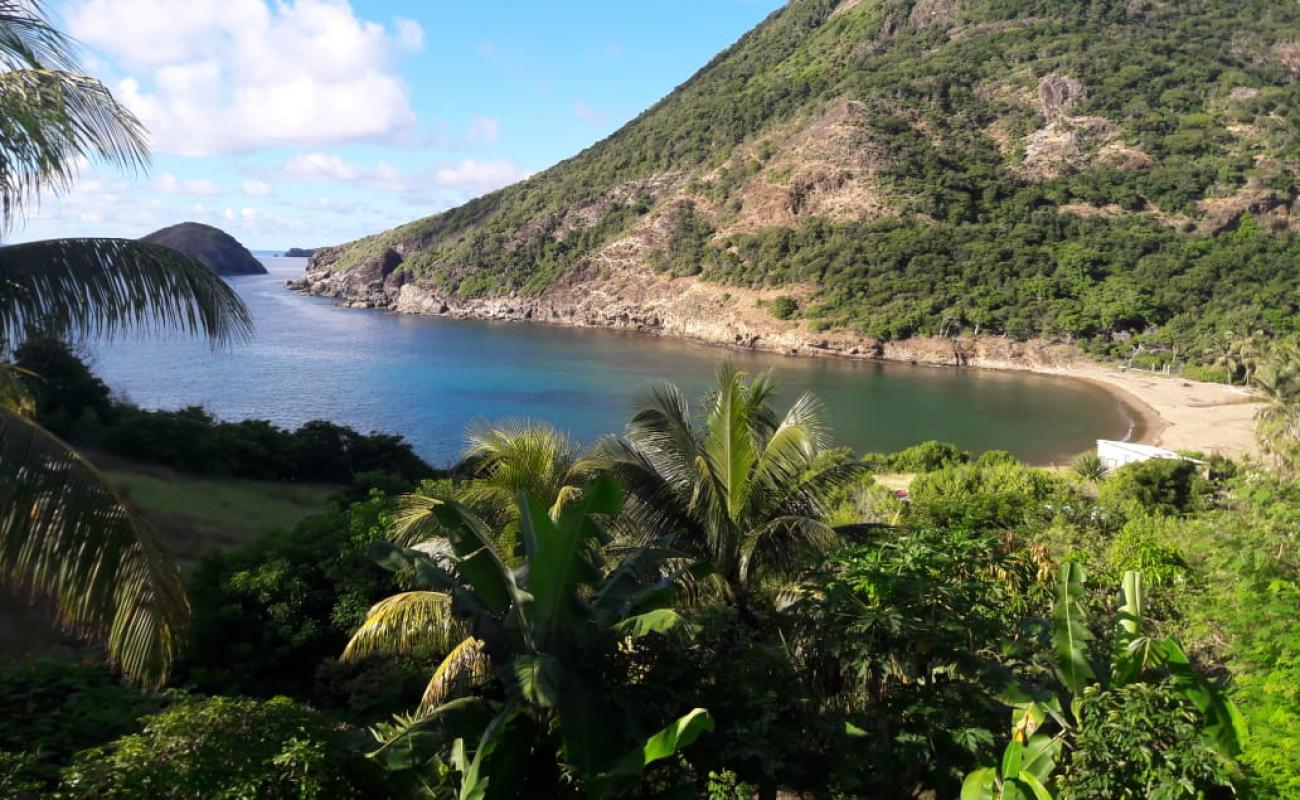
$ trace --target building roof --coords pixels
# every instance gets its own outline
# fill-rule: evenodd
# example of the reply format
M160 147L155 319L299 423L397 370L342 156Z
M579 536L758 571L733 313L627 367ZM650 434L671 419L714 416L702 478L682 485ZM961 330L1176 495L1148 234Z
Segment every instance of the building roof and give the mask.
M1131 442L1108 440L1097 440L1098 447L1104 446L1127 452L1146 459L1167 459L1182 460L1200 464L1204 462L1181 455L1173 451L1158 447Z

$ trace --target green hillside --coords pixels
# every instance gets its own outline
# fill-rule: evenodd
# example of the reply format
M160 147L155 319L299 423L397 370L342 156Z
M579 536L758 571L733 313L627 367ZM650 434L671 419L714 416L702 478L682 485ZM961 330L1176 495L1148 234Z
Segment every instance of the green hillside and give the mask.
M613 270L655 271L735 287L795 286L804 299L797 314L814 330L842 330L882 340L982 332L1083 343L1095 352L1129 352L1136 341L1171 351L1163 358L1206 361L1230 334L1294 331L1300 272L1296 171L1300 161L1300 5L1259 0L1128 0L1109 2L1054 0L794 0L724 52L673 93L606 140L531 179L444 213L317 254L312 269L382 279L400 262L402 277L447 298L544 295L563 283L599 280Z

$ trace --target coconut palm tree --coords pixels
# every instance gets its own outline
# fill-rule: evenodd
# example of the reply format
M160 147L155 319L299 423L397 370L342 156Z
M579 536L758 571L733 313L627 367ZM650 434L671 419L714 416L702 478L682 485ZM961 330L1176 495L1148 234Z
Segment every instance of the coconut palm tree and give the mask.
M683 393L669 383L651 390L621 437L606 439L593 459L620 479L630 498L624 513L649 536L675 535L676 548L711 563L743 610L753 580L765 570L778 572L791 565L801 548L825 550L838 544L838 535L827 522L830 496L858 473L859 465L843 463L824 465L820 456L830 446L818 401L805 393L780 418L771 406L775 385L767 374L749 381L729 363L719 367L716 389L707 400L704 418L696 425Z
M1226 336L1221 349L1216 355L1215 364L1225 367L1229 375L1229 383L1233 382L1238 374L1243 374L1245 387L1250 388L1252 384L1252 377L1257 371L1259 363L1265 352L1266 337L1261 330L1247 335L1239 335L1229 332Z
M1279 468L1292 472L1300 470L1300 340L1293 338L1275 343L1269 350L1266 360L1257 374L1257 385L1267 403L1256 416L1256 435L1263 452L1272 458Z
M399 544L431 546L445 537L445 532L434 511L447 500L455 499L495 525L498 547L511 558L518 551L520 522L518 498L522 491L542 504L555 519L566 505L580 497L581 487L595 471L567 436L548 424L525 421L499 424L484 423L470 430L459 472L473 479L450 492L440 494L441 485L427 484L397 500L397 509L389 519L388 537Z
M189 613L177 568L140 518L84 458L32 420L33 404L21 387L16 370L3 359L33 330L73 337L110 337L128 330L172 329L203 335L218 345L246 336L252 327L248 312L232 289L202 264L169 249L126 240L78 238L0 246L0 587L52 600L68 629L106 639L109 656L127 675L151 686L164 681ZM67 191L87 158L135 171L146 167L148 153L143 127L98 81L80 72L73 43L50 24L36 2L0 1L0 230L8 231L41 193Z

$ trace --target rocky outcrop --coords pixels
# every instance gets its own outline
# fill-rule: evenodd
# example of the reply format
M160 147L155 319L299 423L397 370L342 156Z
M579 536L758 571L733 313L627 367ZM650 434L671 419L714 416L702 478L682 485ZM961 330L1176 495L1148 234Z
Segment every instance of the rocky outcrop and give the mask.
M1044 117L1050 124L1087 100L1087 89L1081 82L1071 77L1054 74L1044 76L1039 85L1039 102Z
M316 250L296 247L292 247L283 252L283 257L298 258L310 258Z
M917 338L899 342L886 342L849 331L814 331L800 320L777 320L766 308L777 295L809 296L813 287L785 287L761 290L719 286L692 278L677 278L624 266L614 260L583 265L545 294L465 298L440 291L436 286L412 279L395 250L381 252L354 271L333 270L329 248L314 257L304 278L289 282L290 288L314 295L334 298L344 306L459 319L530 322L576 327L616 329L682 338L716 346L803 356L885 360L930 365L1023 369L1068 365L1079 358L1077 349L1066 344L1016 341L1005 337Z
M166 246L199 260L220 276L267 274L267 269L246 248L231 236L218 228L197 222L185 222L152 232L140 241Z

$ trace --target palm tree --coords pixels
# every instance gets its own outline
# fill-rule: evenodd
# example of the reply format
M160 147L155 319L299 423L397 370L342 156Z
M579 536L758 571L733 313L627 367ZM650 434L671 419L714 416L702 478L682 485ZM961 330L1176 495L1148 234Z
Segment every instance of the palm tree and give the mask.
M1256 419L1256 435L1263 452L1272 457L1279 468L1293 472L1300 469L1300 340L1292 338L1275 343L1269 350L1268 355L1256 378L1258 387L1267 403L1258 413Z
M1239 373L1244 374L1244 386L1251 388L1252 375L1257 371L1259 362L1264 352L1265 336L1261 330L1248 335L1239 335L1229 332L1226 336L1222 349L1217 354L1215 363L1226 368L1229 375L1230 385Z
M510 559L518 550L520 521L518 501L521 491L544 505L553 518L557 518L565 506L581 496L581 486L595 473L590 462L582 458L578 449L565 435L548 424L524 421L501 424L483 424L471 429L467 437L467 445L459 471L473 480L450 491L438 492L446 487L427 484L398 499L396 512L389 518L388 539L401 544L431 546L445 537L445 531L434 512L443 503L454 498L494 524L497 530L497 545Z
M567 436L548 424L524 421L501 425L483 424L470 430L463 463L476 482L462 500L471 507L483 506L516 511L519 492L523 491L549 509L552 517L557 517L564 505L576 498L582 485L591 473L590 463L582 459L578 449Z
M827 523L831 495L858 474L859 465L843 463L824 465L820 456L830 446L818 402L810 393L799 396L782 418L770 406L775 386L767 374L749 381L729 363L718 370L716 391L706 400L706 412L699 425L693 423L686 398L670 383L651 390L621 436L605 440L594 460L620 478L630 498L625 513L649 536L676 535L675 546L690 555L711 562L743 611L750 587L764 570L779 571L791 565L801 548L825 550L838 544L837 532Z
M164 682L189 613L178 570L144 523L84 458L31 420L32 404L5 358L33 330L65 336L110 337L128 330L172 329L204 335L217 346L246 336L252 328L248 312L232 289L200 263L171 250L127 240L81 238L0 246L0 587L53 600L67 629L106 639L109 657L129 676L153 687ZM98 81L80 73L71 41L51 26L36 3L0 0L0 232L8 230L41 192L68 190L85 158L97 159L132 171L147 164L148 152L143 127Z

